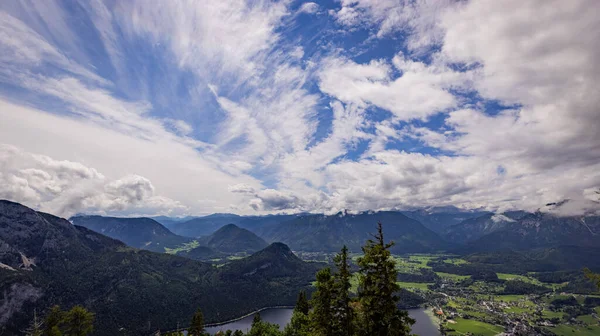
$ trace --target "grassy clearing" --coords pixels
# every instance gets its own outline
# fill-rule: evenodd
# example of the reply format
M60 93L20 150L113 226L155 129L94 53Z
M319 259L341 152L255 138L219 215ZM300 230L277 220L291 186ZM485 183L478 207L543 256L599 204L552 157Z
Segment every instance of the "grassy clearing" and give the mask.
M180 252L186 251L186 252L200 246L199 242L195 240L194 241L187 243L185 243L181 245L174 248L166 248L165 246L165 253L170 254L176 254Z
M459 281L470 278L470 276L466 275L460 275L448 273L440 272L436 272L437 275L443 278L446 278L455 281Z
M547 318L545 319L559 318L559 319L563 318L565 314L562 312L558 312L547 310L543 310L542 313L542 317Z
M591 315L583 315L578 317L577 316L577 320L581 321L590 326L592 325L596 325L598 324L598 320L597 320Z
M595 336L600 335L600 327L596 326L588 327L583 327L568 325L561 325L551 328L546 328L554 333L559 336L565 336L569 335L570 336L574 335L581 336Z
M457 265L468 264L469 262L463 259L459 258L447 258L443 260L443 262L452 264Z
M450 323L446 324L446 328L450 328L455 330L447 333L449 335L467 335L468 333L476 335L489 336L493 336L498 334L504 331L502 327L474 320L457 318L454 324Z
M433 284L431 283L421 283L401 282L397 282L397 284L402 288L409 289L417 289L425 291L428 290L427 286Z

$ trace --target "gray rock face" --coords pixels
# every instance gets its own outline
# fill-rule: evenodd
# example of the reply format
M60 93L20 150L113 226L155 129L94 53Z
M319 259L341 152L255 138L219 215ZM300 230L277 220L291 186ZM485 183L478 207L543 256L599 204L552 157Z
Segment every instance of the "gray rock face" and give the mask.
M6 290L4 290L2 304L0 304L0 325L5 324L15 313L20 311L23 305L26 301L34 302L43 295L43 291L29 284L14 283Z

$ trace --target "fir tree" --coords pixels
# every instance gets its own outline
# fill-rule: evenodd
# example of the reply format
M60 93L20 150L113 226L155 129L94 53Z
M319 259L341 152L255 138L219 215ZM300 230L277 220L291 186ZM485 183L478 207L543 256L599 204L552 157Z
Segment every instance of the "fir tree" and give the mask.
M353 335L353 320L354 318L352 309L350 305L350 291L351 285L350 281L351 277L350 267L348 259L348 248L344 245L340 253L335 256L334 261L336 268L336 273L334 273L334 289L333 312L335 317L334 324L334 335L343 336Z
M94 314L88 311L83 307L78 305L74 307L64 315L64 336L86 336L93 331L93 326Z
M279 325L270 323L262 320L259 313L254 315L254 316L251 328L247 335L250 336L282 336L283 334L279 330Z
M43 325L42 321L38 319L37 312L38 311L34 310L34 315L33 320L30 325L25 331L25 335L28 336L42 336L43 332L42 325Z
M192 319L190 327L188 330L188 334L191 336L201 336L203 335L205 330L204 327L204 319L202 311L199 308L194 315Z
M298 296L296 304L295 309L302 313L306 315L308 315L310 307L309 308L309 303L306 297L306 293L303 291L301 291Z
M393 243L385 243L381 223L378 223L378 231L373 240L368 240L366 244L362 249L364 254L358 261L360 268L361 276L358 296L362 309L363 320L361 324L362 328L361 334L376 336L400 336L409 335L414 320L409 317L406 311L398 309L397 305L399 298L395 293L400 289L396 282L397 274L396 266L389 250Z
M297 302L295 307L289 324L285 326L284 333L285 336L308 336L310 331L310 321L308 315L310 308L304 291L301 291L298 296Z
M324 268L317 273L316 280L316 290L313 294L311 301L312 309L310 316L311 328L315 336L332 336L333 334L334 314L332 304L334 296L334 280L329 268Z
M45 326L44 330L44 334L48 336L62 336L62 333L60 329L62 323L64 318L64 313L59 306L55 305L50 310L46 316L44 322Z

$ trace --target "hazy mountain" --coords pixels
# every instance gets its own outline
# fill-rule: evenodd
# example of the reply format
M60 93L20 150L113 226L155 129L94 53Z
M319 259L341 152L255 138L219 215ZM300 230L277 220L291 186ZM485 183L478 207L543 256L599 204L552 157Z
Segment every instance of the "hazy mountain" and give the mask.
M170 230L174 224L179 223L191 220L198 217L196 216L174 217L163 216L156 216L152 217L148 217L158 222Z
M120 240L130 246L158 252L165 252L165 247L172 248L193 240L188 237L178 236L156 221L149 218L125 218L94 216L70 217L71 222L76 225L82 226L107 236Z
M173 232L179 235L190 237L196 237L210 235L222 227L228 224L235 224L239 223L241 216L233 214L214 214L196 218L186 221L175 223L171 226Z
M239 227L233 224L227 224L209 236L199 238L198 240L201 245L206 246L216 251L226 253L234 253L243 252L252 253L260 250L264 248L268 245L264 240L248 230Z
M307 251L339 251L344 244L352 251L360 251L360 248L376 229L377 222L382 222L386 239L395 241L396 245L392 249L395 253L412 252L426 252L442 250L450 246L436 234L417 221L408 217L401 212L367 212L355 215L344 213L339 213L335 215L309 215L301 216L289 221L274 225L262 232L262 236L269 241L280 241L286 243L294 250Z
M0 290L3 302L0 306L0 325L6 335L19 334L31 320L34 306L42 316L50 306L56 304L68 308L80 303L96 314L96 335L117 335L122 327L129 334L151 334L159 328L172 329L180 322L187 320L198 307L203 309L207 322L237 317L260 307L294 304L298 290L310 288L309 278L314 278L314 265L298 261L287 253L273 253L272 248L247 259L236 261L235 266L216 268L211 265L182 257L130 248L118 241L51 215L35 211L16 203L0 200ZM282 267L284 277L261 272L256 276L248 275L246 270L258 267L268 268L268 263ZM291 260L290 266L284 266L284 260ZM286 250L283 246L275 250Z
M416 220L420 222L429 229L439 234L441 234L448 228L470 218L475 218L486 214L485 212L477 211L464 211L454 207L444 207L440 208L422 209L410 211L403 211L402 213L408 217Z
M442 237L451 242L458 243L464 243L472 241L493 232L506 228L508 224L517 220L528 214L524 212L505 212L507 213L498 214L488 213L478 217L467 219L457 224L447 227L443 230Z
M233 214L213 214L208 216L200 217L187 221L173 224L172 229L174 233L184 236L195 237L210 235L222 227L228 224L234 224L241 228L247 229L259 235L265 230L272 226L298 217L298 215L276 215L254 216L241 216Z
M489 233L467 244L461 251L471 252L501 250L520 250L553 247L565 245L588 247L600 247L600 216L581 216L561 217L549 214L538 213L528 214L517 220L505 224L504 228Z

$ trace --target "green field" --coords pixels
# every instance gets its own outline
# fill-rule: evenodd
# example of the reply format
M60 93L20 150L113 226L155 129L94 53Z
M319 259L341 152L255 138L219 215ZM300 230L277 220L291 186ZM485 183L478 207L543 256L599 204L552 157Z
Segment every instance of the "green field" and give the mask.
M475 320L471 320L459 318L455 320L456 323L447 323L445 326L446 328L450 328L454 330L447 333L447 335L466 335L469 333L476 335L489 336L493 336L498 334L504 331L504 328Z
M460 258L447 258L443 260L446 263L450 263L456 265L468 264L469 263L465 260Z
M427 286L433 284L431 283L420 283L402 282L397 282L397 284L401 287L399 288L412 289L419 289L424 291L428 290Z
M595 336L600 335L600 327L596 326L590 327L584 327L568 325L559 325L559 326L547 329L559 336L565 336L569 335L570 336L574 335L581 336Z
M549 319L554 318L563 318L565 314L562 312L558 312L547 310L543 310L542 312L542 316L545 318Z
M526 295L498 295L494 297L497 300L507 302L513 302L521 300L526 298Z
M577 316L577 320L581 321L588 325L596 325L598 324L598 320L591 315L583 315L578 317Z
M440 272L436 272L437 275L443 278L446 278L454 281L458 281L470 278L470 276L466 275L460 275L448 273Z
M189 243L185 243L181 245L174 248L166 248L165 246L165 253L170 254L176 254L180 252L187 251L189 251L197 247L199 247L199 242L195 240Z

